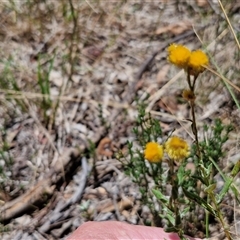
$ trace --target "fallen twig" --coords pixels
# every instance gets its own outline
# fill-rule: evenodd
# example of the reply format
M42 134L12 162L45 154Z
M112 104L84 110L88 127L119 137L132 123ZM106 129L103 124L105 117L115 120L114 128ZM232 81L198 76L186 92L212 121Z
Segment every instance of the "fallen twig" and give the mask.
M73 148L70 148L65 150L63 155L59 157L59 161L54 165L53 169L48 173L47 173L43 179L29 189L26 193L11 201L3 205L0 209L0 213L1 217L0 221L4 222L9 220L22 213L26 211L30 208L37 202L46 194L52 195L53 192L55 187L54 185L61 179L62 168L60 163L58 162L60 161L62 162L64 167L68 165L71 159L71 156L77 157L79 155L79 151L78 150Z

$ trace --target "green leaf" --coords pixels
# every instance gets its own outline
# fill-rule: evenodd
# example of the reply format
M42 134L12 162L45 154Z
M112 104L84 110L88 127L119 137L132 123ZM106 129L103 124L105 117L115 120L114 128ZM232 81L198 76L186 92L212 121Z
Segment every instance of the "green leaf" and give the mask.
M166 206L163 206L163 210L165 218L166 216L170 217L168 218L171 223L171 224L175 225L175 213L170 209Z
M216 188L216 183L214 183L210 185L204 189L205 192L210 194L213 193Z
M213 167L212 163L210 164L209 165L206 171L206 172L209 177L212 172L212 167Z
M163 217L161 218L166 219L166 217L168 221L174 226L175 226L175 216L173 216L174 214L172 211L167 208L165 208L162 210L166 213L165 214L161 214L160 217Z
M164 231L167 232L171 233L176 232L177 234L178 230L176 227L172 226L173 227L168 227L164 228Z
M239 193L238 189L233 185L231 187L232 192L233 190L234 196L235 196L238 203L239 204L240 204Z
M181 219L183 219L186 215L187 214L189 213L190 209L190 207L187 207L183 209L180 213Z
M221 203L221 202L226 194L229 190L229 188L230 188L233 181L233 179L227 178L225 179L225 183L220 193L219 194L218 196L217 194L217 202L218 204Z
M240 160L238 160L238 161L235 165L232 171L231 170L231 175L234 179L235 177L239 172L240 170Z
M210 212L212 215L216 217L216 215L215 211L212 206L203 199L201 198L197 195L186 190L187 189L182 188L185 195L190 199L196 202L206 210Z
M214 165L220 174L222 178L223 178L226 183L228 180L227 176L224 174L218 166L216 162L211 158L209 158L210 160ZM231 186L230 186L239 204L240 204L239 193L239 192L235 186L233 185ZM237 171L239 166L238 165L238 164L240 165L240 163L239 163L237 163L234 167L231 173L232 176L234 176L234 175ZM219 198L219 202L222 196L220 194Z
M168 198L163 195L159 190L153 189L152 190L153 194L155 195L157 199L166 204L166 202L167 204L169 200L168 199Z
M183 165L181 165L178 170L177 174L178 180L178 184L181 186L184 180L185 176L185 170Z

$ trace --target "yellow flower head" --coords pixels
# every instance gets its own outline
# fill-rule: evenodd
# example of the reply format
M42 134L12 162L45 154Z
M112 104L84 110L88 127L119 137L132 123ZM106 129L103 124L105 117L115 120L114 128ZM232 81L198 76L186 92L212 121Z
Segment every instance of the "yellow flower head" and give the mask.
M158 163L162 160L163 154L163 146L155 142L148 142L146 145L145 152L144 150L144 154L145 160L146 158L149 162L154 163Z
M167 50L168 50L169 54L170 53L175 49L178 47L176 46L180 46L174 43L172 44L170 44L170 45Z
M169 138L165 144L165 150L168 155L171 159L179 161L189 156L190 152L189 150L189 146L186 141L176 136L172 136L174 137Z
M186 47L182 45L175 44L171 44L168 48L168 54L169 52L168 60L173 64L180 68L186 68L188 63L189 58L191 54L191 51Z
M207 65L209 62L207 55L202 51L200 50L196 50L191 53L188 64L190 74L193 75L197 75L205 70L205 67L204 69L203 65Z

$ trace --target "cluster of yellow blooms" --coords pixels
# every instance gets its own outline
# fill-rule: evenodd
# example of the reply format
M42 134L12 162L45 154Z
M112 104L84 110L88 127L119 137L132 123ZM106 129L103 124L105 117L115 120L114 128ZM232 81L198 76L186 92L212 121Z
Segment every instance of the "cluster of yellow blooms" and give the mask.
M208 65L209 61L207 56L202 50L191 51L186 47L182 45L176 44L174 43L169 46L167 50L168 50L168 60L173 64L180 68L183 68L188 74L188 76L191 75L195 76L196 81L197 76L205 70L205 66ZM145 148L144 155L145 159L152 163L157 163L161 161L165 151L169 158L178 161L180 161L189 156L190 152L190 148L186 141L176 136L173 136L168 139L164 145L161 145L155 142L151 142L147 143ZM183 91L183 97L191 102L195 100L194 88L194 84L190 85L190 89Z
M205 70L204 65L207 65L209 62L207 55L202 51L200 50L192 51L192 52L186 47L182 45L176 44L172 44L168 47L168 51L169 55L168 58L170 62L180 68L182 68L192 75L196 76L197 75Z
M189 156L190 152L190 150L189 146L186 141L176 136L173 136L168 139L164 145L161 145L155 142L149 142L147 143L145 148L144 155L145 159L152 163L159 163L162 159L165 151L170 158L177 161L180 161L185 158Z

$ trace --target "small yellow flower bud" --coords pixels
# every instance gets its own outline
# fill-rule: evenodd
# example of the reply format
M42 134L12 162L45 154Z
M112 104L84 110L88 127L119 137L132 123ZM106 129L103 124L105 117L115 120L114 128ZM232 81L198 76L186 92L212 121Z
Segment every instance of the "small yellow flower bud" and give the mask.
M188 101L194 101L196 97L195 96L194 92L193 91L189 89L185 89L184 91L183 89L182 96L183 98Z

